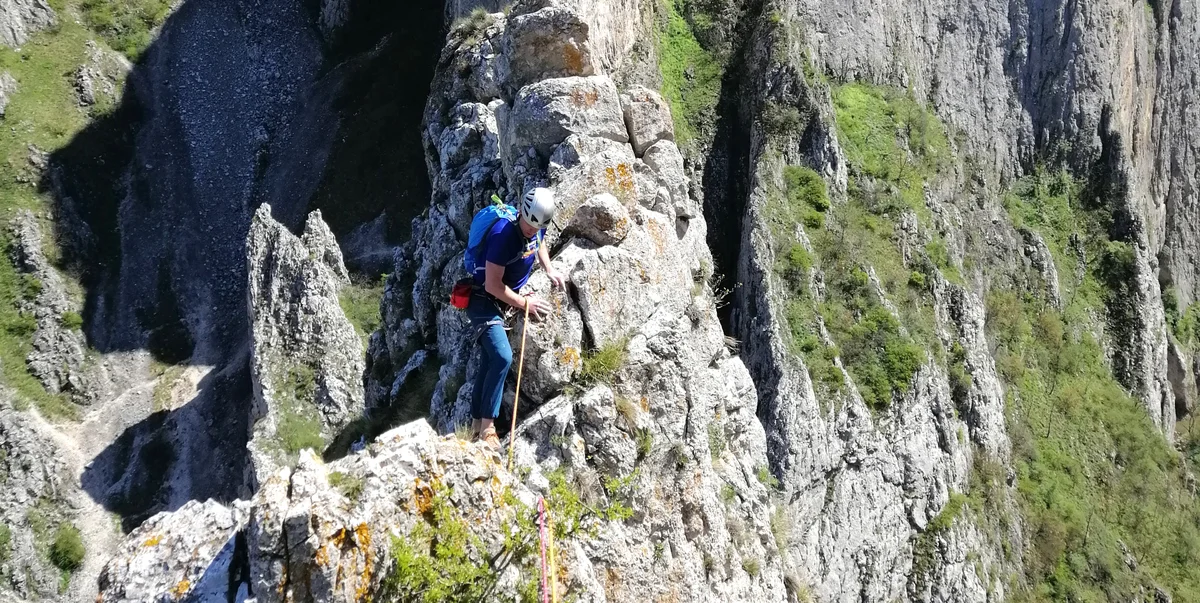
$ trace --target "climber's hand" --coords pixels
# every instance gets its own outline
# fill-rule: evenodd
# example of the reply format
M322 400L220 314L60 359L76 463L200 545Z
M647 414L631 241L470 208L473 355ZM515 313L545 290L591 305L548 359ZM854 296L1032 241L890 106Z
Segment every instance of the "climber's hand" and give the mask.
M563 289L565 286L565 278L563 274L554 268L551 268L547 270L546 274L554 288L559 289Z
M549 302L538 297L530 296L526 298L529 316L536 320L540 320L549 315L552 309Z

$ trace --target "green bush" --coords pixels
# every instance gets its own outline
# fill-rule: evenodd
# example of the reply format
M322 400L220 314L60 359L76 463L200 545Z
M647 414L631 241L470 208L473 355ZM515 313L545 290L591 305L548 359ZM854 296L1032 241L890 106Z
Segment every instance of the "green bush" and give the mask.
M782 275L794 292L803 292L806 288L813 262L812 255L799 243L793 245L784 257Z
M463 40L464 45L472 46L480 42L480 37L492 23L491 15L484 7L476 7L467 15L456 20L452 25L451 30L453 35Z
M759 465L756 470L756 477L760 483L773 490L780 488L780 482L770 471L768 466L764 464L765 465Z
M973 377L966 371L966 352L962 345L957 341L952 344L948 368L950 385L953 399L960 404L965 401L973 384Z
M652 451L653 445L653 434L649 428L639 428L636 432L637 456L639 461L646 459Z
M1200 340L1200 303L1192 303L1172 324L1174 334L1177 340L1186 347L1193 349Z
M336 471L329 473L328 478L329 484L340 491L346 498L353 502L357 502L361 496L365 484L363 478Z
M82 328L83 324L83 319L80 314L76 312L69 311L62 314L60 318L60 322L63 327L72 330L78 330Z
M802 222L806 228L813 230L824 228L825 222L825 215L814 209L805 209L802 214Z
M1106 245L1101 259L1100 274L1106 284L1113 290L1119 290L1132 286L1132 282L1136 275L1136 257L1133 247L1128 243L1117 241L1109 241Z
M750 558L743 559L742 564L743 569L752 577L757 577L762 569L758 559L750 557Z
M735 490L730 484L724 484L721 489L720 494L722 501L727 505L731 503L735 500L737 495Z
M499 576L489 563L480 563L479 559L486 559L486 548L481 539L472 533L449 499L449 490L437 490L424 516L427 522L420 523L406 536L393 536L391 544L392 561L380 587L379 600L400 601L419 601L429 603L449 603L484 600Z
M794 165L785 167L783 173L788 198L793 207L807 206L819 212L826 212L830 207L827 186L823 178L815 171L807 167Z
M802 124L802 119L798 109L791 106L784 106L768 100L762 112L761 119L765 132L773 136L785 136L799 134Z
M726 449L727 443L727 439L723 428L716 423L710 423L707 430L711 456L715 461L723 454Z
M825 304L826 323L836 333L835 338L839 341L843 356L865 402L873 408L882 410L889 406L894 392L903 394L907 391L912 377L924 361L925 355L922 349L902 334L899 321L883 306L876 304L871 305L861 320L855 321L852 314L831 304Z
M65 571L71 572L81 567L85 555L85 551L80 532L75 526L68 524L62 524L56 531L50 549L50 560L58 568Z

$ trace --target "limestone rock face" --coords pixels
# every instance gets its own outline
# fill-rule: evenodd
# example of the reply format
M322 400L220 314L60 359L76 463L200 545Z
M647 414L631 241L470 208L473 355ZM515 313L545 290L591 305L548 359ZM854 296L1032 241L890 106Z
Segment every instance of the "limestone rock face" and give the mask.
M659 93L642 86L636 86L622 96L622 105L625 121L635 153L639 156L643 155L649 147L660 140L674 141L674 127L669 106Z
M245 551L238 551L240 534L248 519L245 509L229 508L211 500L205 502L191 501L176 511L156 515L131 532L114 556L105 566L99 578L99 601L106 603L129 603L160 600L169 596L176 600L227 600L230 593L240 601L246 598L245 584L238 588L237 572L243 569L237 565L246 561L237 557Z
M11 252L13 261L35 291L32 301L22 301L22 310L36 321L32 349L26 359L28 368L47 390L53 393L70 393L76 402L85 403L89 401L85 363L86 342L83 335L80 303L69 298L64 280L45 257L41 227L36 217L27 210L18 213L11 226L13 241Z
M508 84L514 91L527 84L550 78L573 76L588 76L595 72L589 41L589 27L575 11L549 6L530 13L517 15L509 20L506 53L509 58L510 77Z
M65 465L56 453L56 444L39 433L28 416L11 408L11 394L5 390L0 390L0 484L0 522L7 528L8 538L6 553L1 563L0 598L7 601L52 598L58 594L60 578L59 572L42 553L36 540L39 536L30 517L37 517L51 525L70 518L63 516L62 505L69 478L66 474Z
M524 87L517 93L512 109L507 116L505 146L511 158L521 157L531 149L543 157L548 157L552 149L572 134L590 137L607 138L623 144L629 140L616 87L610 79L600 76L543 80Z
M4 117L6 109L10 101L10 96L18 90L18 84L9 72L0 73L0 118Z
M550 471L556 470L596 509L616 500L630 506L632 517L598 527L596 537L563 544L570 553L568 588L583 601L652 599L784 601L787 595L771 518L777 507L771 495L764 434L755 416L756 392L742 361L730 355L702 269L712 262L697 201L689 198L682 156L661 123L647 127L644 112L662 109L644 89L625 91L650 106L635 109L647 160L638 159L618 87L607 74L522 80L508 53L517 28L540 22L541 35L560 38L545 45L589 44L590 28L567 33L551 26L546 6L514 5L512 17L494 14L468 37L453 31L435 78L424 124L434 194L429 212L414 221L412 241L398 252L384 297L384 325L371 341L368 390L382 397L371 405L395 404L414 363L438 366L428 421L444 434L466 423L478 350L462 312L446 306L449 287L462 275L461 258L470 218L494 194L512 203L533 186L549 186L556 194L559 214L549 232L554 268L568 280L566 290L554 290L545 273L538 269L522 292L549 300L553 312L525 328L519 316L512 322L510 341L516 351L526 330L516 454L526 488L544 493Z
M118 101L116 95L132 67L129 61L121 54L101 48L95 41L90 40L86 43L88 57L88 61L77 69L74 76L74 82L79 104L85 107L93 106L103 99L107 99L111 104Z
M255 395L253 453L257 478L264 479L282 459L284 450L297 447L295 432L300 429L311 436L318 435L327 442L364 410L361 376L364 369L361 340L339 305L338 292L349 280L337 242L317 211L309 215L301 237L295 236L271 217L269 204L258 208L247 241L249 308L252 321L252 375Z
M0 43L11 48L24 44L33 33L51 26L57 22L57 15L45 0L0 0Z
M631 229L631 218L627 209L611 193L601 193L587 201L576 210L565 230L565 234L576 234L600 246L619 244L627 237Z

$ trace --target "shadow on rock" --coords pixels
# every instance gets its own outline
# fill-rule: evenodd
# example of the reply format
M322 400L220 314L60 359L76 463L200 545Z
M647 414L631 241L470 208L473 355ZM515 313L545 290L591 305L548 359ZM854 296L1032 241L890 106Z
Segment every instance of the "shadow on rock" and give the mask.
M219 371L214 369L197 384L197 393L191 400L177 408L157 411L126 429L87 465L81 477L84 490L108 510L120 516L123 530L128 532L156 513L176 510L189 500L213 499L226 502L249 496L250 459L246 446L249 436L249 412L230 412L228 400L247 400L251 397L249 370L244 360Z

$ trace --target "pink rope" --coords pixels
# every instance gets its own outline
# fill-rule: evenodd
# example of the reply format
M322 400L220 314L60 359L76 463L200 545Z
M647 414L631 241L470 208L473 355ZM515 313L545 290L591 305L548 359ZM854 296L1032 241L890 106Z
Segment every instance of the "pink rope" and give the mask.
M539 497L538 501L539 523L539 530L541 549L541 583L542 599L543 603L549 603L550 597L548 586L548 578L546 548L547 538L546 506L544 498Z

